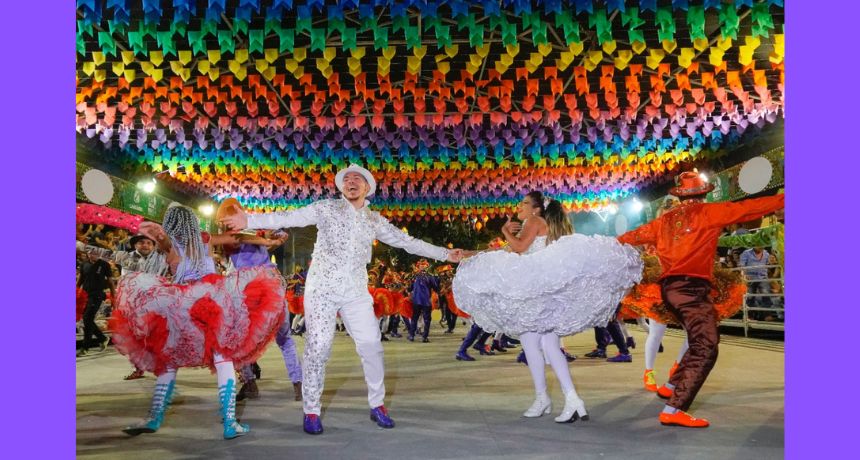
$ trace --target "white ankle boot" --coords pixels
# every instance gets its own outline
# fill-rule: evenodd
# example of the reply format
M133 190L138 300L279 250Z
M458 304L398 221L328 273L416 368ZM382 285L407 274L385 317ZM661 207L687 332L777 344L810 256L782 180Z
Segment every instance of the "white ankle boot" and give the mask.
M576 394L575 392L571 391L565 395L565 405L563 410L559 416L554 419L558 423L572 423L579 419L586 421L590 418L589 417L586 411L584 403Z
M535 400L531 407L522 415L525 417L534 418L539 417L545 414L550 414L552 410L551 401L547 393L543 393L537 395Z

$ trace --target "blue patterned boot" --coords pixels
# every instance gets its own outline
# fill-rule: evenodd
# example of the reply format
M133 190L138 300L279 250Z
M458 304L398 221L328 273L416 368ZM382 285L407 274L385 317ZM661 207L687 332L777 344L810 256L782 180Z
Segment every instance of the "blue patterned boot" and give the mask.
M175 383L175 379L167 384L156 384L148 417L143 421L137 424L126 427L123 431L128 434L134 436L144 433L154 433L159 429L163 421L165 412L172 399Z
M230 378L226 384L219 387L219 398L221 405L221 414L223 422L223 435L224 439L232 439L246 434L250 432L250 425L239 423L236 419L235 413L236 397L235 379Z

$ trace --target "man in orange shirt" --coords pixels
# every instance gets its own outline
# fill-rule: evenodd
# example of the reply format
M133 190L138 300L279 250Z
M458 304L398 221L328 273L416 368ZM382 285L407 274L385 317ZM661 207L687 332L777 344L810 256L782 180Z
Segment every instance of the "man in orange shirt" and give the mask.
M686 413L717 360L719 339L718 322L710 295L712 289L713 263L721 230L724 226L757 219L784 207L784 194L768 197L744 200L740 202L704 203L703 198L715 187L703 180L697 172L684 172L678 178L678 185L668 192L680 198L681 203L658 218L617 238L620 242L635 245L654 245L663 270L660 280L662 299L688 333L689 348L669 382L657 394L669 400L659 418L661 424L691 427L707 427L710 423L704 419L698 419Z

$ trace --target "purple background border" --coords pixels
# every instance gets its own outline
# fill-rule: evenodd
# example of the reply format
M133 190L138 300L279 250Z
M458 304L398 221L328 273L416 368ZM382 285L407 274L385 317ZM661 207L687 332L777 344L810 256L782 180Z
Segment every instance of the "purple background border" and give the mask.
M846 452L856 452L859 431L853 418L859 408L856 382L849 377L858 366L855 357L857 332L852 329L856 320L857 244L851 237L858 227L850 222L856 213L858 156L856 147L851 140L858 132L856 110L858 95L852 84L857 71L856 32L860 27L858 20L858 2L846 1L818 2L795 0L786 3L787 90L786 143L786 179L788 194L786 214L786 293L788 309L786 327L786 459L847 458Z
M3 2L2 49L2 124L4 128L2 149L4 202L0 239L4 243L2 277L3 342L5 378L2 387L3 412L0 421L3 458L75 458L75 373L73 311L74 248L71 241L74 221L75 151L72 110L75 90L75 1Z
M5 184L8 194L1 232L5 247L4 285L6 378L2 398L5 406L0 424L4 438L15 440L2 448L5 458L75 458L75 369L72 320L73 293L72 235L75 144L71 105L74 92L74 2L67 1L4 3L4 37L3 107ZM845 220L836 225L841 233L829 236L830 221L853 215L856 186L857 152L851 139L857 132L856 115L848 114L858 104L850 58L856 56L857 2L815 2L796 0L786 4L788 102L786 124L787 222L788 303L786 353L786 459L804 459L850 452L856 446L857 429L850 417L858 410L857 390L847 375L856 365L856 333L852 330L857 266L857 245L848 238L854 227ZM42 223L35 245L23 240L21 221ZM30 63L42 66L37 72L27 72ZM839 108L825 105L839 100Z

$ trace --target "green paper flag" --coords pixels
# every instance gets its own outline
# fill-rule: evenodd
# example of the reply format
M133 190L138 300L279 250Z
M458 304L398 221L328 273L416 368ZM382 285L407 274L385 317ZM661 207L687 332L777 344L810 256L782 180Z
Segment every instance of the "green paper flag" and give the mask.
M311 24L311 19L309 18L300 18L296 20L296 30L299 32L306 31L310 33L312 25Z
M625 9L627 10L621 13L622 21L622 25L628 26L628 29L634 29L639 27L645 24L645 21L639 17L639 9L635 7Z
M392 31L397 32L401 30L405 30L409 25L409 20L407 16L400 16L402 17L393 18L392 25Z
M84 55L86 54L85 41L83 35L79 30L77 34L76 32L76 50L78 54Z
M294 39L295 37L293 29L278 29L277 32L278 33L280 46L279 47L279 52L282 53L286 51L293 52L294 46Z
M470 28L469 33L470 46L474 47L478 47L483 46L484 28L483 24L477 24Z
M211 21L207 21L202 23L200 28L201 36L205 39L209 35L216 39L218 32L217 22Z
M342 35L345 28L345 24L343 20L335 18L328 19L328 34L333 36L333 31L338 31Z
M444 26L440 24L436 27L435 32L438 44L441 47L447 47L452 45L452 41L450 35L450 26Z
M658 26L658 41L673 41L675 38L675 24L673 19L671 6L658 8L655 21Z
M264 31L260 29L249 30L248 37L248 46L251 53L257 52L262 53L264 46Z
M98 34L98 38L99 46L103 52L103 53L107 55L116 56L116 48L114 40L110 34L110 33L101 30Z
M264 31L265 29L265 34L267 35L271 33L276 33L281 29L280 22L276 20L270 19L265 22Z
M183 23L171 23L170 28L170 29L175 35L179 35L181 37L187 36L186 35L187 24Z
M466 29L472 30L475 25L475 16L473 13L468 15L462 15L457 17L458 32Z
M232 54L235 50L235 43L232 34L229 30L218 30L218 42L222 53L228 52Z
M190 45L194 54L205 54L207 50L205 41L202 36L202 32L198 31L188 31L187 36Z
M241 32L247 34L248 34L248 28L249 26L247 21L236 19L233 24L233 29L234 33L238 33Z
M374 49L379 50L384 48L388 48L388 29L384 27L375 26L372 28L374 37Z
M692 41L699 39L706 39L707 37L705 33L705 18L704 7L700 5L695 7L691 5L688 10L687 15L687 20L690 30L690 37Z
M140 22L139 26L139 30L143 37L149 36L154 39L158 38L157 37L157 25L153 23L149 23L145 24Z
M157 32L157 44L161 47L163 52L165 56L176 55L176 51L174 42L173 37L173 32L169 31L162 32Z
M310 47L312 51L323 51L326 46L326 29L322 28L311 28L310 31L311 40Z
M580 31L578 22L573 21L569 13L565 11L561 14L556 14L556 26L562 25L565 41L568 46L574 43L581 43Z
M129 46L131 46L136 54L146 54L146 49L143 44L143 33L134 31L128 31L128 40Z
M722 24L720 29L723 39L728 38L737 39L737 34L739 26L739 19L736 10L733 8L724 8L720 10L719 16Z
M86 24L81 20L76 21L77 26L76 29L79 32L77 33L82 35L84 34L88 35L92 37L93 35L93 28L91 24Z
M357 48L357 33L356 29L345 27L341 35L343 44L343 50L351 50Z
M125 24L119 23L113 20L108 20L108 30L111 35L115 34L122 35L126 34L127 27Z
M421 35L419 27L415 26L409 26L404 29L406 38L407 48L409 49L413 49L421 46Z

